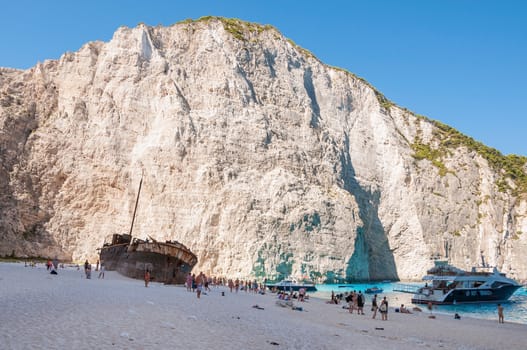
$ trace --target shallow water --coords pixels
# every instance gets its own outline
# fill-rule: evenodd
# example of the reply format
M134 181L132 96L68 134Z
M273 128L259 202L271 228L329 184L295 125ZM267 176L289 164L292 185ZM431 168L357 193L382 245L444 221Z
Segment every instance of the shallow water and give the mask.
M330 300L332 291L336 294L344 293L354 291L360 291L364 292L367 288L376 287L383 289L383 293L378 293L378 298L386 296L389 302L390 306L396 307L403 303L407 306L417 306L411 303L412 294L393 291L394 286L398 283L380 283L370 284L359 283L355 284L325 284L316 286L318 291L309 293L314 297ZM473 304L439 305L435 306L434 312L444 314L450 314L453 316L456 312L462 317L470 317L484 319L497 319L497 306L493 303L477 303ZM505 321L527 324L527 286L517 290L509 300L503 304L504 309ZM371 301L373 295L365 294L367 306ZM425 309L423 305L419 305L420 309ZM419 286L423 283L415 283Z

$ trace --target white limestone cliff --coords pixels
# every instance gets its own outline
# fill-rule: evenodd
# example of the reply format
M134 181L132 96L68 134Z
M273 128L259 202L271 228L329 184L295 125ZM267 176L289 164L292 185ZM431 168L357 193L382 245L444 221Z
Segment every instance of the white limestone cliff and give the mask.
M462 143L444 148L452 130L390 103L364 81L351 73L325 65L272 28L233 20L209 18L162 27L119 28L110 42L89 42L77 52L64 54L59 60L44 62L26 71L0 69L0 255L53 256L76 260L94 259L106 236L129 231L139 181L143 173L144 181L133 232L136 237L179 240L197 254L199 262L194 270L237 277L290 275L322 279L419 279L432 264L431 257L449 258L455 266L467 268L484 260L516 278L527 279L527 266L521 252L527 248L527 203L517 184L483 154ZM433 157L417 155L421 146Z

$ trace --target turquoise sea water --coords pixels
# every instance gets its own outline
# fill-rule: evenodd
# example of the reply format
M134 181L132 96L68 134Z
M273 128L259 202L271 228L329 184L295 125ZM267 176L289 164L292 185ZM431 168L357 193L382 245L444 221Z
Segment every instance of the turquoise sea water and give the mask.
M394 292L393 289L396 283L374 283L368 284L358 283L356 284L325 284L316 286L318 290L309 294L315 297L323 299L330 299L332 290L336 294L348 292L355 290L364 292L367 288L376 287L383 289L383 292L378 294L378 297L386 296L390 306L397 307L403 304L408 307L418 306L423 310L427 307L423 305L412 305L411 300L412 294L398 292ZM497 320L497 308L496 304L490 303L476 303L474 304L443 305L435 306L434 312L439 313L453 315L457 312L461 316L485 319ZM527 324L527 287L523 287L516 291L509 301L503 304L504 309L505 321ZM366 294L366 305L371 302L373 295ZM415 283L419 286L423 283Z

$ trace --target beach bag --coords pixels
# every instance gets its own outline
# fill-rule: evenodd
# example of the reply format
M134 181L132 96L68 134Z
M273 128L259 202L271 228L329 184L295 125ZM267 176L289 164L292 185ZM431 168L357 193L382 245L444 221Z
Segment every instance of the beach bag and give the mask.
M381 304L380 309L381 312L385 312L387 311L387 307L386 304L382 303L384 304Z

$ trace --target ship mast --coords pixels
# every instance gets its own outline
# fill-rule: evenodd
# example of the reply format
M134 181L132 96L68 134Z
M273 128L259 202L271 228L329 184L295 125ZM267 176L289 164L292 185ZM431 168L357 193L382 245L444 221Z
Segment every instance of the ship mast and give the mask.
M143 178L143 172L141 178L139 185L137 196L134 209L132 221L129 233L130 237L130 245L132 242L132 232L134 224L136 212L138 204L140 194L142 186Z

